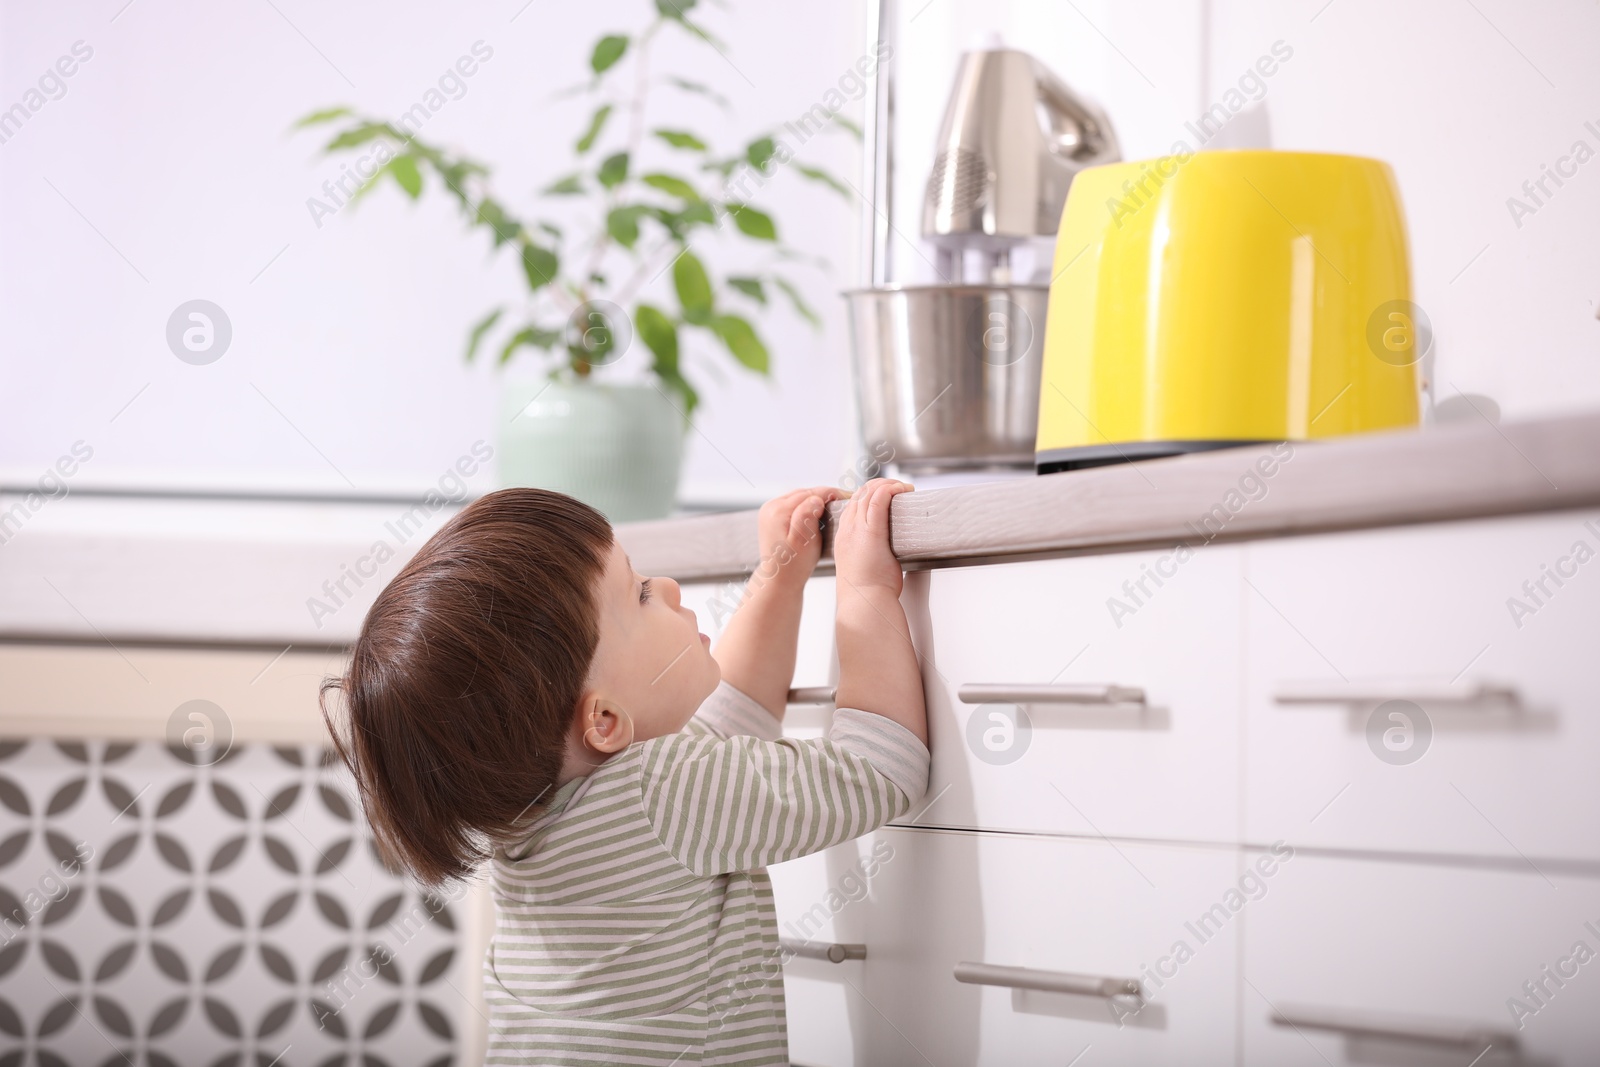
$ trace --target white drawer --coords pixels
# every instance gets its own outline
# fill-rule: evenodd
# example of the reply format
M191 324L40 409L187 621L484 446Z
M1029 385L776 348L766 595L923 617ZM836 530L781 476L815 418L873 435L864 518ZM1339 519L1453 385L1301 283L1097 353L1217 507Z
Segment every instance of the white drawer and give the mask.
M1067 838L889 828L876 834L894 850L873 881L861 994L869 1009L857 1016L858 1062L880 1065L973 1064L1063 1066L1092 1048L1084 1064L1234 1063L1236 1034L1237 938L1223 923L1203 942L1186 926L1237 887L1236 854L1231 850L1094 842ZM1104 979L1136 979L1143 983L1146 1001L958 982L954 975L960 964L1026 969ZM1179 963L1173 952L1180 941L1190 950Z
M807 582L804 592L804 603L796 657L796 668L793 687L818 687L833 686L835 677L834 632L835 612L834 591L835 579L828 575L813 577ZM744 582L694 582L681 585L683 604L696 612L701 630L713 639L713 648L739 603L745 587Z
M779 934L786 948L805 942L813 952L823 952L830 946L863 944L868 915L867 895L874 890L888 844L868 837L768 868L773 884ZM811 1067L849 1067L864 1060L857 1059L851 1019L868 1008L860 999L863 962L855 957L832 961L812 955L789 954L784 967L785 991L791 1061Z
M1244 1063L1273 1067L1354 1063L1490 1065L1525 1064L1592 1064L1600 1036L1600 881L1555 872L1548 882L1537 873L1299 856L1282 866L1245 924ZM1524 983L1543 982L1550 994L1531 999ZM1571 955L1581 941L1590 960L1580 965ZM1272 1022L1275 1011L1295 1025ZM1516 1041L1516 1054L1498 1033Z
M1247 825L1251 840L1287 839L1295 844L1497 856L1600 859L1600 707L1600 558L1576 563L1575 544L1600 553L1600 512L1568 513L1289 539L1249 545L1246 553ZM1458 700L1480 686L1515 691L1521 711L1499 699ZM1537 606L1524 588L1558 566L1569 573L1559 587L1548 577ZM1512 614L1518 600L1534 610Z
M922 659L933 762L928 795L911 815L922 825L1216 841L1236 841L1239 831L1240 549L1214 544L1180 561L1171 549L947 569L909 574L904 601ZM960 689L971 684L1117 686L1143 690L1147 704L964 703Z

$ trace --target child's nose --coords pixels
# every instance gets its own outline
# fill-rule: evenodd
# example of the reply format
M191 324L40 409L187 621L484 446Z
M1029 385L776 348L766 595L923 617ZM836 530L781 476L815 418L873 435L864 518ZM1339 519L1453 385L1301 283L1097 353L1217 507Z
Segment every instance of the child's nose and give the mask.
M673 607L678 607L681 603L681 589L678 583L672 579L658 579L663 582L666 589L668 598Z

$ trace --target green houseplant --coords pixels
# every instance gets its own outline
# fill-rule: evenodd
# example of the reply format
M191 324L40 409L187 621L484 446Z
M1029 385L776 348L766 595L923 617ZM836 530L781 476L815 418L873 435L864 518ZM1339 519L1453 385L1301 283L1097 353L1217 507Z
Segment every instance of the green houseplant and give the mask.
M501 483L537 485L569 492L596 505L614 521L665 515L675 503L684 433L700 397L681 360L682 346L698 336L756 375L770 374L769 350L754 322L780 296L815 328L821 323L789 276L776 269L803 258L781 241L773 218L750 203L754 195L792 154L775 132L759 136L734 153L717 152L710 141L672 121L652 121L647 106L660 88L729 105L706 84L650 71L650 48L662 32L680 31L720 52L724 47L690 15L697 0L655 0L654 18L637 34L605 34L589 50L590 80L573 91L590 97L594 106L573 144L571 171L539 192L534 210L519 214L491 188L487 165L418 138L407 123L362 116L345 106L320 110L303 117L296 126L336 126L324 153L362 152L372 162L351 203L389 180L413 200L434 185L455 200L470 230L487 230L494 253L515 255L527 292L521 304L491 307L467 331L465 357L470 364L482 351L495 352L502 367L527 348L549 369L543 381L503 383L499 462ZM726 233L769 249L771 268L721 276L707 265L711 234ZM648 351L644 383L608 381L602 370L629 352L635 339ZM794 172L848 197L848 189L825 171L794 163ZM673 301L651 302L647 292L670 284ZM860 135L841 115L832 120Z

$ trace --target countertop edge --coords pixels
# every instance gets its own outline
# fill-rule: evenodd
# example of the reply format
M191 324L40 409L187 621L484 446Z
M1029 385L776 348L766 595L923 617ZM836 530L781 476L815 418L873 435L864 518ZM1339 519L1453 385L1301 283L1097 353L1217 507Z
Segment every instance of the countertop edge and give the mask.
M1440 426L1327 440L1244 447L1042 476L902 494L891 505L891 538L895 553L903 563L927 565L1163 543L1202 543L1576 508L1600 503L1600 411L1511 423ZM759 564L755 510L620 525L616 532L639 571L685 580L743 578Z

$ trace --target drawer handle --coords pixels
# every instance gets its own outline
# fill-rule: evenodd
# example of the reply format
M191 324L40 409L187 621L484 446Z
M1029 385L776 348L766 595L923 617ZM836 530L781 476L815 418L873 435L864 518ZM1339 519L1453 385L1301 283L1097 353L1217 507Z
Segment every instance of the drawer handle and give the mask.
M1440 703L1521 707L1519 694L1514 687L1482 683L1466 688L1444 685L1361 683L1347 684L1327 682L1290 683L1279 683L1274 695L1275 703L1285 705L1322 704L1379 704L1393 700L1403 700L1417 703Z
M964 704L1001 703L1034 704L1114 705L1144 705L1146 701L1145 691L1141 688L1112 685L1045 684L1041 685L968 684L958 687L958 697Z
M796 956L829 961L836 964L849 960L864 960L866 956L866 945L856 943L831 943L782 938L779 945L782 949Z
M954 966L954 976L957 981L970 984L986 985L1111 998L1121 996L1142 997L1142 989L1137 979L1078 974L1018 967L1010 967L963 961Z
M808 705L828 705L834 703L836 691L835 687L822 686L818 687L800 687L788 689L787 704Z
M1482 1050L1487 1044L1510 1052L1518 1049L1518 1038L1514 1032L1460 1022L1398 1017L1304 1006L1283 1006L1272 1010L1271 1022L1278 1026L1343 1033L1352 1037L1385 1038L1426 1043L1469 1051Z

